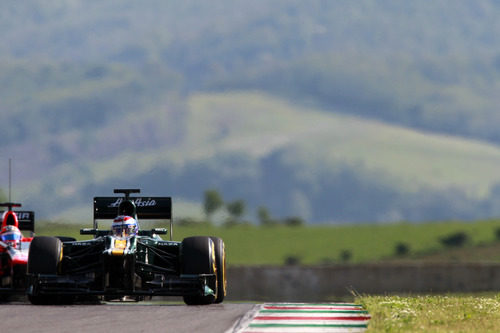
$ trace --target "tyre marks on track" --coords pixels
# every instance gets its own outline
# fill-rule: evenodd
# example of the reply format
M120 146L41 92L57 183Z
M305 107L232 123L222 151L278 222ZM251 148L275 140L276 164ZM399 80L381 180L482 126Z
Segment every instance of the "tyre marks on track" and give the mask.
M263 304L249 321L247 325L237 331L238 333L293 332L364 332L370 319L370 316L367 311L363 309L361 305L348 303L326 303L318 304L296 303L270 303Z

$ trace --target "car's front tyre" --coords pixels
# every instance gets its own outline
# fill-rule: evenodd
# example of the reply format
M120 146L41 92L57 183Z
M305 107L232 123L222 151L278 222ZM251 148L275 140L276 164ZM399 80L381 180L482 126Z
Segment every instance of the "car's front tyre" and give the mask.
M182 274L216 274L216 262L215 247L214 243L210 237L201 236L187 237L181 242L182 249L181 270ZM215 279L212 284L207 287L211 288L214 291L215 295L187 295L183 296L184 302L188 305L202 305L211 304L216 301L217 287L217 282Z
M33 238L30 247L28 257L27 272L32 275L45 274L56 275L58 272L59 265L62 259L62 244L61 240L55 237L43 236L38 236ZM47 295L32 294L27 296L31 303L36 305L60 303L66 303L71 301L65 298L51 296Z
M217 289L216 298L215 303L222 303L226 295L227 284L226 271L226 258L225 247L224 243L222 239L217 237L210 237L214 243L216 262Z

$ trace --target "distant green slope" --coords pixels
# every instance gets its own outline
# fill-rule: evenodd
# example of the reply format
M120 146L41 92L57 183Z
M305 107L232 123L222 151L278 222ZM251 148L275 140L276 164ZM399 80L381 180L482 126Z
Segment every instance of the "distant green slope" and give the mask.
M310 209L315 202L306 202L315 195L324 196L329 181L341 179L346 171L360 187L363 183L374 184L366 195L375 195L379 185L397 193L415 193L422 191L456 190L465 193L473 199L481 199L489 193L490 186L499 182L500 149L494 145L460 138L426 133L350 116L301 107L267 95L249 92L235 92L222 94L200 94L191 96L180 113L170 109L154 108L138 113L130 113L100 128L51 134L44 142L38 142L39 154L49 153L56 143L75 159L70 163L63 163L42 169L44 176L28 179L16 192L17 197L33 204L44 205L46 213L59 204L56 216L64 215L79 207L89 206L92 195L110 194L113 187L142 187L146 193L161 195L173 195L177 200L200 201L203 190L213 186L227 193L235 180L240 182L235 195L254 204L270 205L272 211L278 211L272 205L272 197L283 191L281 195L296 208L287 214L300 214L300 208ZM287 180L290 176L303 187L267 189L265 177L271 177L270 181ZM22 152L28 145L14 145L11 152ZM332 183L342 193L350 183L343 184ZM361 209L365 203L355 198L349 199ZM274 175L271 169L276 167L285 170L283 174ZM381 220L380 216L374 216L372 220Z
M462 138L423 132L370 120L301 107L266 95L246 93L198 95L191 98L188 137L193 138L193 146L206 153L207 146L215 144L218 149L242 152L257 157L261 157L280 149L287 149L290 153L290 157L298 168L312 170L324 168L335 169L340 162L354 167L361 167L387 178L393 185L410 190L415 190L423 186L442 188L453 186L464 188L474 196L485 195L491 184L500 181L498 166L500 162L500 148L492 144Z

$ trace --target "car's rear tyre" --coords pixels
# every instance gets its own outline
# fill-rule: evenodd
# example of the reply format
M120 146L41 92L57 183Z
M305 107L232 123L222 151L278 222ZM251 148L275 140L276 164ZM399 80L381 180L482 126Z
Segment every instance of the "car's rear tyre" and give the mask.
M58 272L59 265L62 259L62 244L61 240L55 237L42 236L38 236L33 238L29 249L27 269L28 274L47 274L56 275ZM32 294L34 295L28 295L28 298L32 304L40 305L43 304L52 304L71 303L73 297L58 297L47 295Z
M226 295L227 288L226 265L226 260L225 247L224 243L222 239L217 237L210 237L214 243L216 262L217 289L216 298L215 303L222 303Z
M216 259L214 243L210 237L198 236L185 238L182 242L182 248L181 271L184 274L216 274ZM209 287L214 291L215 295L187 295L183 296L184 302L188 305L203 305L215 303L217 290L217 281L214 281Z

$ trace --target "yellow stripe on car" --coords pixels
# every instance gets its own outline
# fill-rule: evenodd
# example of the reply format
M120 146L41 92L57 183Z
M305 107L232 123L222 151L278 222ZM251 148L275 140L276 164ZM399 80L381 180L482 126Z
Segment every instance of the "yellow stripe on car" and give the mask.
M124 250L122 249L113 249L111 252L111 254L115 256L119 256L124 254Z

